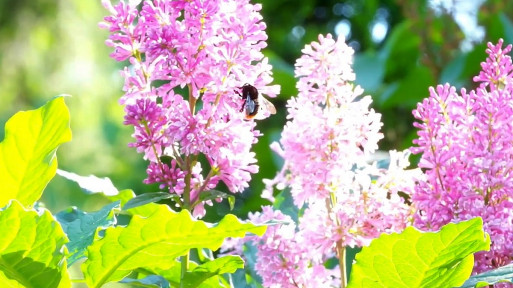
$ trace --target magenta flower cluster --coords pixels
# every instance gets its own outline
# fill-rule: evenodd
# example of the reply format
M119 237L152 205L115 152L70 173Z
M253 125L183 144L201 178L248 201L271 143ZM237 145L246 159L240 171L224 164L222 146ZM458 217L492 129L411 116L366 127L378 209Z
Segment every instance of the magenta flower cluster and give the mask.
M245 120L240 111L243 101L234 91L246 83L253 85L263 94L273 97L279 92L279 86L272 85L271 67L261 51L266 45L265 25L259 12L261 4L250 4L248 0L189 0L121 1L113 6L109 0L102 0L103 4L111 14L101 23L101 27L109 29L110 35L106 43L114 48L111 57L119 61L128 61L122 73L125 80L124 93L120 101L126 107L125 124L134 126L135 142L130 144L149 161L146 183L160 183L160 187L183 197L178 202L184 207L193 208L197 215L203 214L203 204L199 199L200 194L213 188L221 181L233 192L240 192L247 186L252 173L258 172L255 156L250 150L259 135L254 122Z
M513 67L511 58L508 54L513 46L502 47L504 42L500 39L497 45L488 44L488 58L481 65L483 70L473 79L479 86L475 89L468 91L462 88L459 94L455 87L445 84L430 89L430 96L417 106L413 113L419 121L414 125L419 129L417 138L414 142L417 146L411 149L415 153L422 153L419 167L424 169L425 178L416 185L412 200L415 208L414 225L424 230L436 230L450 222L458 222L479 216L483 218L484 230L490 234L492 242L490 251L477 253L474 273L502 266L511 262L513 253L513 163Z
M266 195L270 197L273 186L290 189L295 205L303 212L297 224L271 226L262 239L254 239L253 243L258 247L258 263L256 268L266 287L325 287L340 286L340 270L327 268L323 265L328 258L339 256L346 245L357 246L365 245L383 232L399 232L410 222L411 210L399 192L410 193L419 170L404 170L409 165L407 153L391 151L389 169L381 169L369 158L378 148L377 143L382 137L380 115L368 106L372 103L371 96L362 96L363 90L353 84L355 77L351 67L353 51L342 39L334 40L331 35L320 36L318 41L304 47L302 57L296 61L295 70L299 94L287 101L288 121L282 133L280 143L272 146L286 160L283 169L274 180L267 180L268 190ZM262 213L251 216L254 221L272 219L293 222L280 212L265 207Z

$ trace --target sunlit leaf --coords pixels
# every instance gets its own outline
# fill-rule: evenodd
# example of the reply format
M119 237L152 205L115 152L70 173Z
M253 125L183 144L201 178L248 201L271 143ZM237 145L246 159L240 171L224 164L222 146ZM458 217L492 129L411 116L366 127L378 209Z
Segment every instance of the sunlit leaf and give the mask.
M353 266L348 288L363 287L367 288L380 287L412 288L423 287L427 288L432 287L447 288L461 285L471 274L474 262L473 253L484 250L488 250L490 246L490 237L483 232L482 221L480 217L456 224L452 223L445 226L438 232L421 232L412 227L406 228L402 234L384 234L371 242L370 246L363 248L361 252L356 255L356 262Z
M191 248L207 248L215 251L220 247L226 237L244 237L248 232L261 235L265 232L266 226L257 226L251 223L242 223L233 215L226 215L220 222L215 225L208 224L202 221L194 220L188 211L184 210L179 213L173 212L167 205L158 205L158 209L149 217L134 216L128 226L124 227L109 228L105 230L105 236L96 240L88 249L88 258L82 266L84 276L89 287L100 287L105 283L112 281L118 281L129 275L132 271L138 268L145 268L146 263L152 267L158 264L163 270L176 264L175 259L179 256L185 255Z
M171 287L179 287L180 283L181 273L181 264L179 261L175 261L175 265L169 268L163 269L157 265L150 267L152 265L148 265L147 270L164 277L171 285ZM205 280L196 287L203 288L225 288L232 287L226 279L220 275L213 275ZM193 261L189 261L189 271L194 271L200 265ZM188 285L184 280L183 285Z
M234 273L236 270L244 267L244 262L240 256L229 255L219 258L213 260L202 264L198 266L191 272L187 272L184 278L184 287L190 288L194 288L199 286L203 282L209 278L219 275L227 273Z
M69 113L62 97L57 97L35 110L18 112L8 120L5 126L5 139L0 144L0 207L4 206L12 199L16 199L28 207L40 198L45 187L55 174L57 167L57 161L55 155L56 149L63 143L71 140L71 131L69 127Z
M66 251L64 244L68 241L61 227L48 210L43 209L39 214L34 210L25 210L19 202L14 200L0 212L0 259L0 279L1 287L27 287L50 288L66 288L72 286L67 272L65 255Z

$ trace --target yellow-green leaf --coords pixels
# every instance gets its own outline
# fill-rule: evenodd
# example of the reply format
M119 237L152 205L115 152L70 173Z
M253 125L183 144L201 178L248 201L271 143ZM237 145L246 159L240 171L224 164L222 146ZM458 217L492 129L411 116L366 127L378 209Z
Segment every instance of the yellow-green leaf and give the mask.
M490 246L490 237L483 232L482 218L475 218L464 222L447 224L439 232L421 232L412 227L408 227L402 233L384 234L371 242L370 246L363 248L361 252L356 255L356 263L353 265L348 288L400 287L409 288L428 288L433 287L446 288L461 286L471 274L474 262L473 253L484 250L488 250Z
M30 206L41 197L44 189L50 180L54 177L57 167L55 153L59 145L71 139L71 131L69 127L69 113L62 97L57 97L35 110L18 112L8 120L5 126L5 139L0 144L0 207L4 206L12 199L16 199L26 206Z
M136 269L143 268L147 265L154 268L157 264L161 269L174 266L176 257L184 255L192 248L207 248L216 251L227 237L244 237L248 232L263 236L267 226L257 226L251 223L242 223L234 215L228 214L218 223L214 225L193 219L189 212L184 210L178 214L165 205L157 205L157 209L147 217L134 215L128 226L111 228L106 229L104 237L95 241L88 249L88 258L82 265L84 276L89 287L100 287L105 283L112 281L119 281Z
M67 251L64 245L68 240L61 227L48 210L44 209L38 213L34 210L25 210L18 201L14 200L0 212L0 257L0 281L1 287L49 288L67 288L72 286L67 272L65 255Z

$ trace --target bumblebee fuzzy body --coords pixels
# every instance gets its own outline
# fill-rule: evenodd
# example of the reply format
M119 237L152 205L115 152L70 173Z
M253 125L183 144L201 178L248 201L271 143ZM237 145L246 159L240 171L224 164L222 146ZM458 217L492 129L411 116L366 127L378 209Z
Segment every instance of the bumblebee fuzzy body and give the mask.
M257 89L253 86L249 84L245 84L241 87L238 88L242 90L242 95L239 91L235 91L244 101L242 106L239 112L244 112L246 120L255 119L263 119L269 116L269 114L275 114L276 110L273 104L266 99L260 96Z

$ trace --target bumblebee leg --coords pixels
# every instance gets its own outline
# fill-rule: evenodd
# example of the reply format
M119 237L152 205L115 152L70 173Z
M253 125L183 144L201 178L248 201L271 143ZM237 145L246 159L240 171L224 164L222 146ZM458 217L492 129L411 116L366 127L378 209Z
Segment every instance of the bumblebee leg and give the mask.
M241 108L239 112L243 112L245 108L246 102L248 100L244 100L244 101Z

